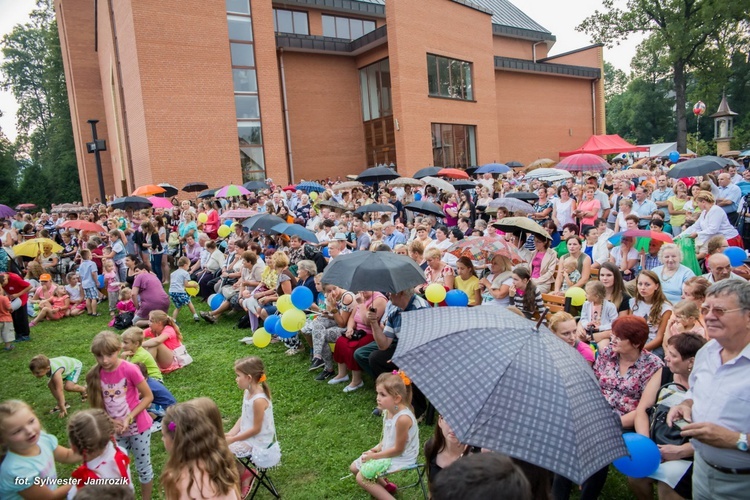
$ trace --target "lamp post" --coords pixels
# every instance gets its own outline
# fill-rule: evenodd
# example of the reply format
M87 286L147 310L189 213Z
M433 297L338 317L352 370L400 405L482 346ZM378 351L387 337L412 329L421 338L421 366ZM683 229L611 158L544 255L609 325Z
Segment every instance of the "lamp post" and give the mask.
M88 153L93 153L95 156L100 197L100 203L106 203L105 191L102 168L101 162L100 151L106 151L106 140L98 140L96 125L99 120L94 119L90 119L87 121L91 126L93 141L86 143Z

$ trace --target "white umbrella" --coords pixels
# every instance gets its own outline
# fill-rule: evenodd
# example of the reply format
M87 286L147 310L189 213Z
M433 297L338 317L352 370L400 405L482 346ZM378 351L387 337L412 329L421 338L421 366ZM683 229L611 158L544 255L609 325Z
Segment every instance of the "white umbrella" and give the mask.
M426 185L430 185L437 188L442 191L450 193L455 193L456 191L455 187L451 185L448 181L441 179L429 176L422 178Z
M389 182L388 185L394 187L404 187L409 186L420 187L424 185L424 181L412 178L406 177L400 177L402 178L395 179Z
M343 182L332 186L331 189L334 192L346 191L351 190L355 188L362 188L365 186L361 182L357 181L346 181L348 182Z
M573 175L568 171L551 168L538 168L525 175L524 180L531 180L535 179L548 181L552 182L562 180L573 177Z

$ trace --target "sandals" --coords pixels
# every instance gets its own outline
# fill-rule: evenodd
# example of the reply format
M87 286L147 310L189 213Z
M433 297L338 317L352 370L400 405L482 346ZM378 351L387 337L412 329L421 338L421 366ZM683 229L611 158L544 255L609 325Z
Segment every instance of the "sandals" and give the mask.
M241 497L242 499L246 498L252 489L257 475L249 470L245 470L241 476L240 480L241 484Z
M88 397L88 393L87 392L83 392L81 396L81 402L83 403L87 402Z
M51 414L52 414L60 412L60 410L59 406L56 406L48 412ZM65 407L66 410L70 408L70 404L66 402Z

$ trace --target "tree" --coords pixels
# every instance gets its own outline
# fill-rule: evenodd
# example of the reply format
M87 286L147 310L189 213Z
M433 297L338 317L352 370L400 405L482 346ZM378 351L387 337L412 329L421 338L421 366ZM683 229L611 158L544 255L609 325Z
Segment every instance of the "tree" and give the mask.
M677 129L677 147L680 152L686 152L687 131L686 116L686 100L687 73L692 67L700 64L706 50L716 42L724 31L748 19L748 0L626 0L624 8L615 7L615 0L603 0L604 12L598 11L584 20L576 29L590 34L596 41L611 46L635 33L650 34L646 41L654 46L663 47L665 51L665 61L669 65L675 93L675 109Z
M614 67L611 63L604 61L605 93L605 102L608 106L612 98L625 92L629 79L628 75L623 71Z
M12 144L3 133L0 129L0 186L3 186L0 190L0 203L10 206L14 206L18 203L17 194L17 185L18 169L15 158L15 151Z

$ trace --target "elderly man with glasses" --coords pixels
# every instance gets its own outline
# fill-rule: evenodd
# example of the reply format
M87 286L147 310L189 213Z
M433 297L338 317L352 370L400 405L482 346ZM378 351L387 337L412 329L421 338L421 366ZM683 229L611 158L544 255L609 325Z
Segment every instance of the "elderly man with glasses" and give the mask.
M734 498L747 498L750 487L750 457L747 434L750 430L750 384L746 383L750 375L750 282L734 280L725 280L710 286L701 310L710 340L698 353L689 379L690 385L685 401L671 409L667 418L668 425L678 425L682 430L682 436L690 438L695 451L693 478L693 499Z

